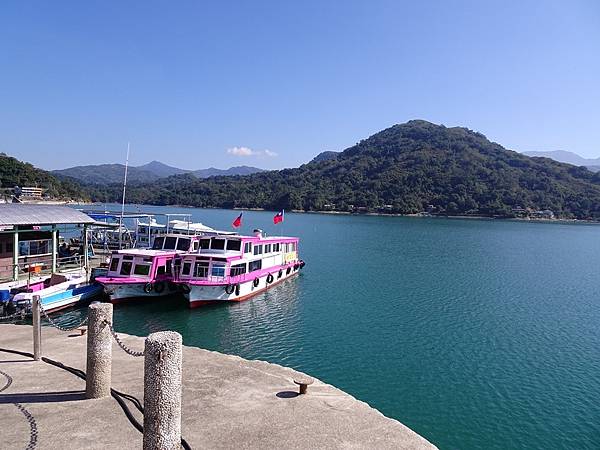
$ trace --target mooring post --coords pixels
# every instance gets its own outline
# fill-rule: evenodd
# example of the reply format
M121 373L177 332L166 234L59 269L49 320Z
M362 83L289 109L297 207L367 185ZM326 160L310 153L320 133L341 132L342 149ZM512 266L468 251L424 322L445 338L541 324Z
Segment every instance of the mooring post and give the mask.
M113 305L109 303L94 303L89 306L88 312L87 354L86 399L107 397L111 395L112 338L109 325L112 324L113 312Z
M182 381L182 338L179 333L170 331L151 333L145 341L144 382L144 407L143 450L172 450L181 448L181 403Z
M39 295L34 295L32 298L32 307L33 329L33 340L34 360L38 361L41 360L41 327L40 304L41 300Z

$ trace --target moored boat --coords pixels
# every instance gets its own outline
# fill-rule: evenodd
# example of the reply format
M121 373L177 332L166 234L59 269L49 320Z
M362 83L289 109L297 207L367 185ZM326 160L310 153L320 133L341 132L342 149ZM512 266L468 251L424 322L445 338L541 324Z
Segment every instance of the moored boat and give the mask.
M113 303L127 299L147 297L157 297L172 294L177 291L177 286L173 282L173 266L177 257L183 253L197 250L199 246L199 238L194 236L174 235L156 236L152 249L131 249L112 251L107 274L96 278L97 282L104 286L104 290Z
M222 302L236 302L248 299L297 274L305 264L298 256L299 239L294 237L265 237L261 230L255 230L255 236L206 236L200 239L200 247L197 252L184 255L175 283L180 284L183 292L191 308L207 304Z

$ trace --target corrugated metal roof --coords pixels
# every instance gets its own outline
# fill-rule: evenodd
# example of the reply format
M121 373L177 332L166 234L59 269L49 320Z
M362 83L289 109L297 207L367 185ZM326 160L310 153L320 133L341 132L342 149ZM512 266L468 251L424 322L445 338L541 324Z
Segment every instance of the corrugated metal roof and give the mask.
M82 224L90 224L95 223L94 219L85 214L80 211L65 206L30 204L0 204L0 226L29 225Z

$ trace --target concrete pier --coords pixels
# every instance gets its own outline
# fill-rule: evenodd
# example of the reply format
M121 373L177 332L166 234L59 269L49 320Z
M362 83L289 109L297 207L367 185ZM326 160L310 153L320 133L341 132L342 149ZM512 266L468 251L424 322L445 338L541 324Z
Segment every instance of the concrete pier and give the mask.
M306 395L298 395L298 386L292 381L303 375L291 369L260 361L253 361L196 348L183 346L181 436L194 448L283 448L290 449L325 448L432 449L436 447L399 422L384 416L375 409L332 386L315 379ZM0 448L25 448L31 440L32 419L35 423L37 449L104 449L108 448L137 449L142 448L142 433L132 426L113 397L85 400L85 382L72 374L43 362L0 351L0 370L12 377L12 383L0 395ZM82 370L86 368L86 338L76 333L66 333L44 326L44 356ZM135 358L126 354L113 343L112 387L143 400L144 358ZM0 325L0 347L31 353L32 330L30 326ZM120 334L127 346L139 351L144 350L144 339ZM141 424L143 416L130 404L131 412ZM14 403L20 404L30 415L30 420ZM7 383L0 372L0 389Z

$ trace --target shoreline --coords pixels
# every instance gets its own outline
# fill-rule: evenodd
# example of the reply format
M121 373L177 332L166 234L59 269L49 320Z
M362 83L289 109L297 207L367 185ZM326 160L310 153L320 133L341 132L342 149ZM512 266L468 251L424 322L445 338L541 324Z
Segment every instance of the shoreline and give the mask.
M593 225L600 225L600 220L577 219L557 218L552 219L536 218L501 217L478 215L442 215L422 213L403 214L399 213L385 213L373 212L359 213L344 211L317 211L295 210L289 210L289 212L297 214L318 214L331 215L354 216L393 217L401 217L424 218L457 219L492 221L492 220L540 223L584 224ZM206 209L208 210L215 209L234 211L278 212L275 210L271 210L263 208L246 208L202 207L176 204L170 205L153 205L126 203L126 205L137 206L165 207L174 208L199 209ZM94 205L104 205L104 202L79 203L75 202L69 204Z

